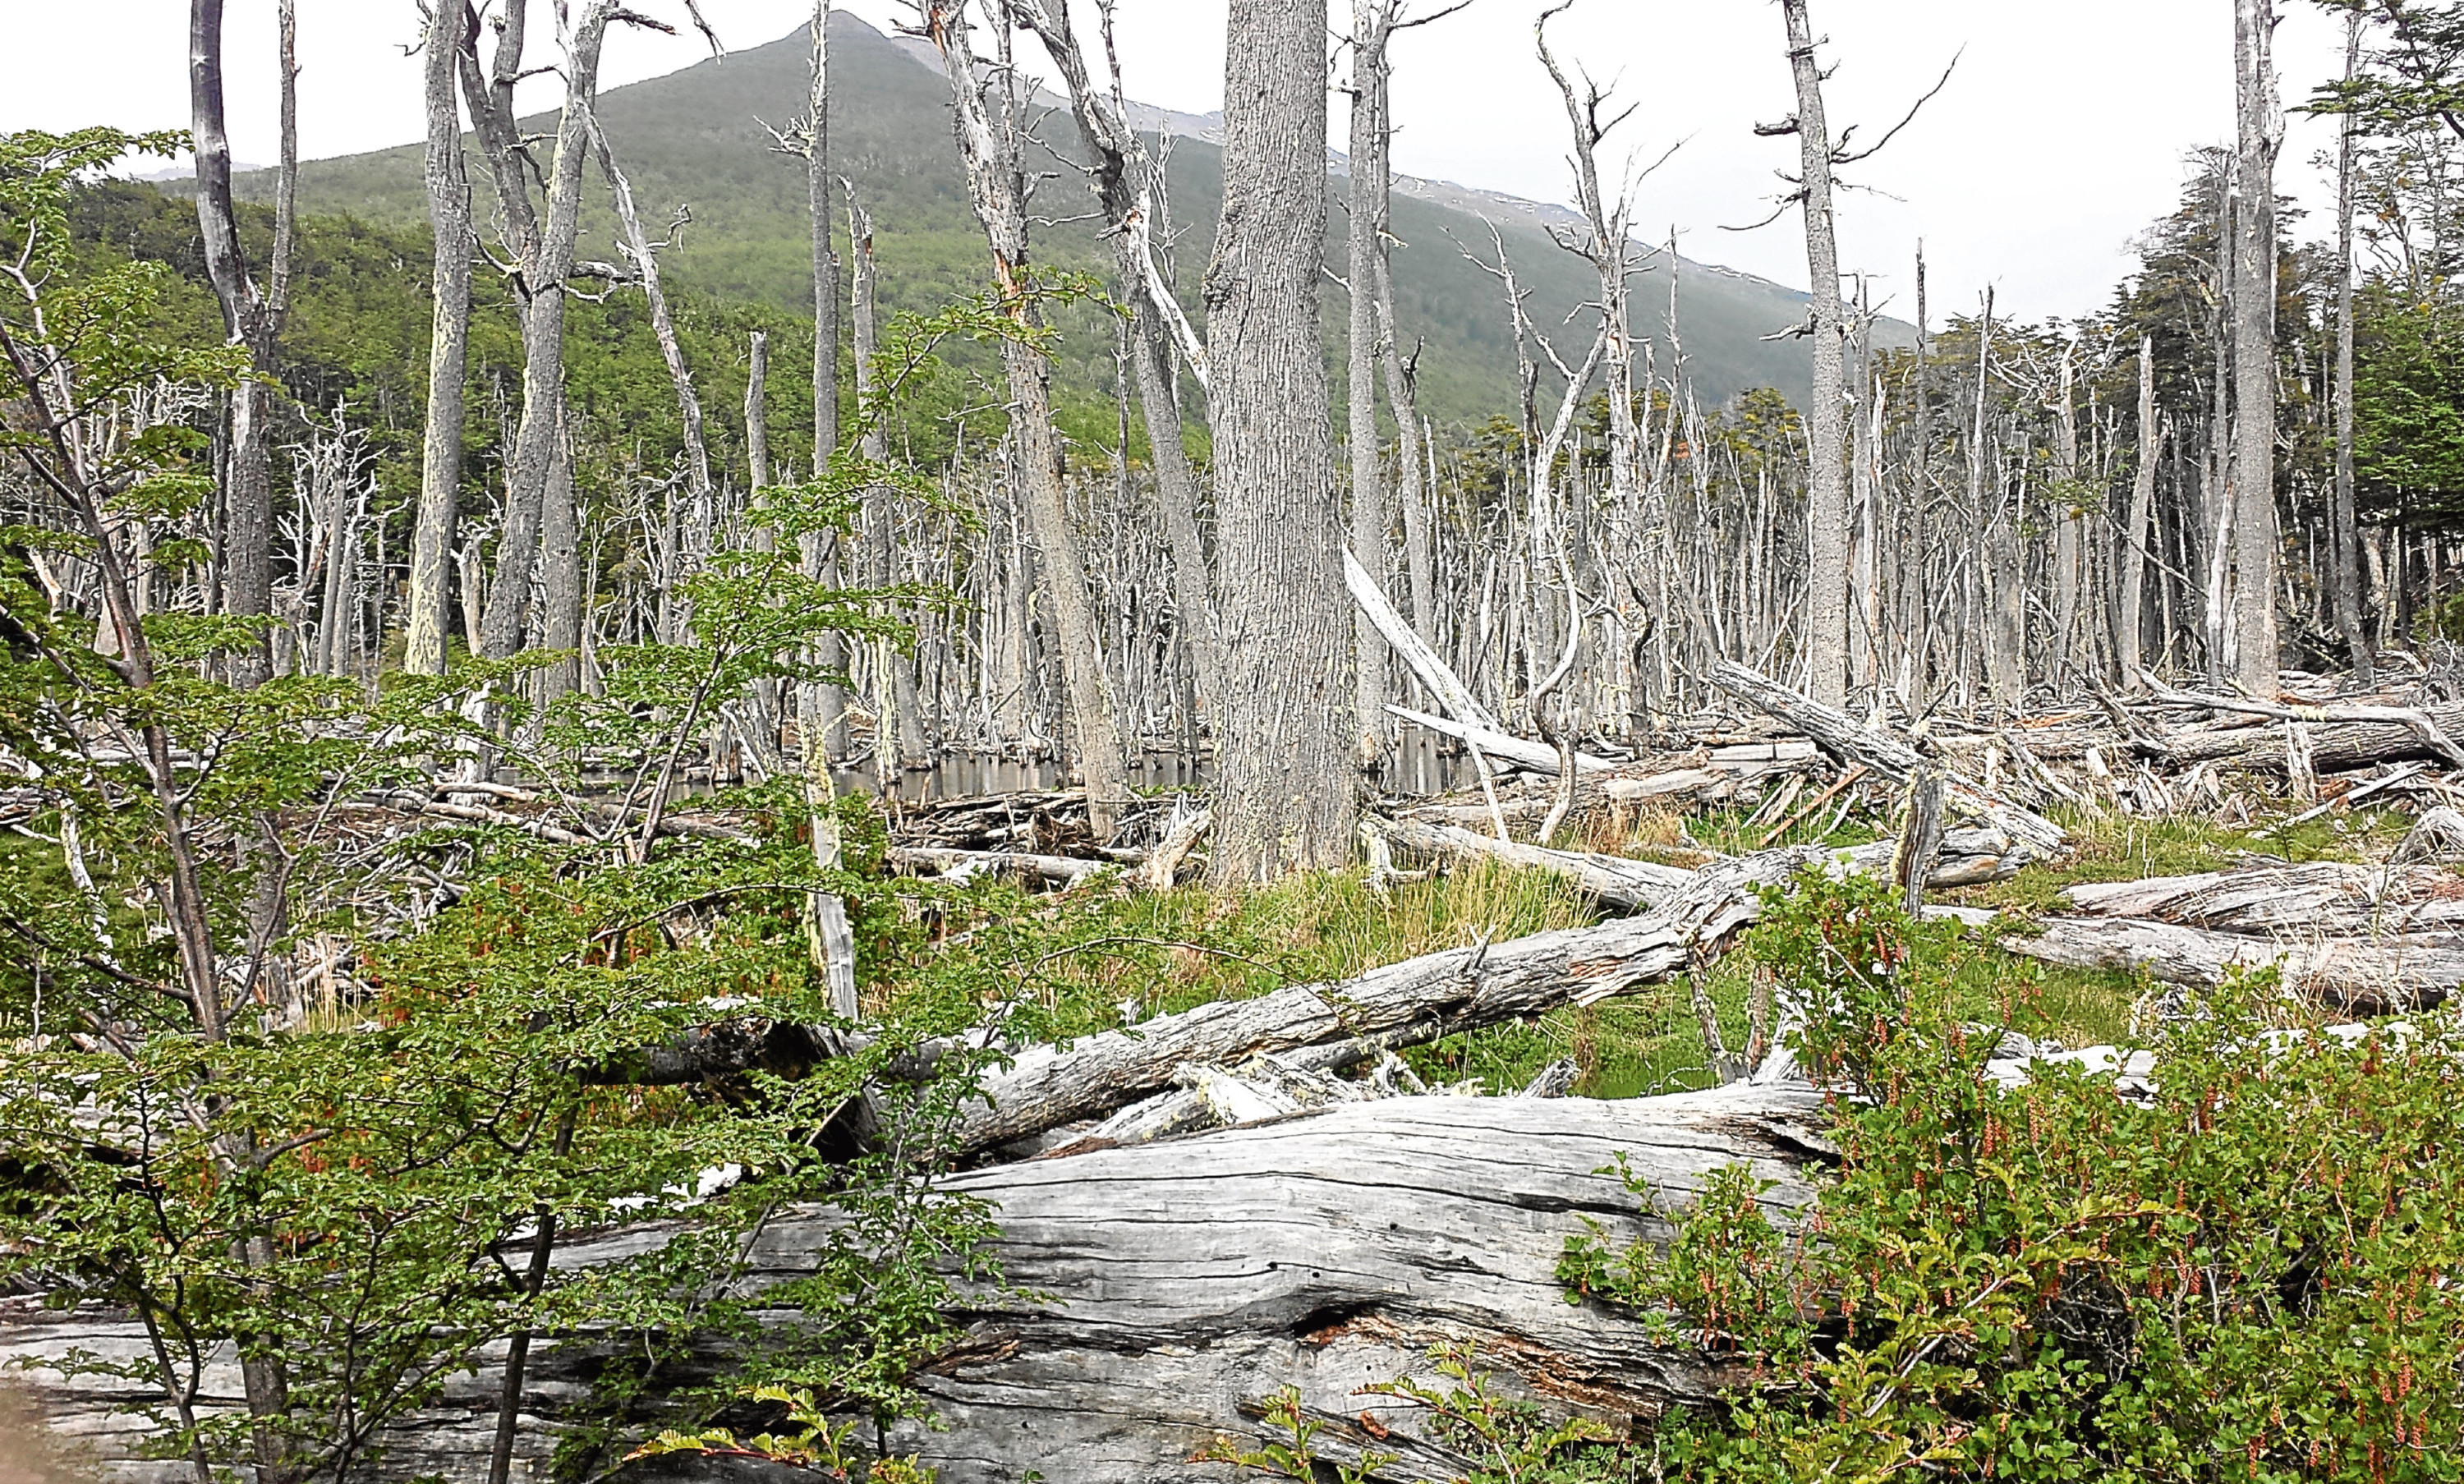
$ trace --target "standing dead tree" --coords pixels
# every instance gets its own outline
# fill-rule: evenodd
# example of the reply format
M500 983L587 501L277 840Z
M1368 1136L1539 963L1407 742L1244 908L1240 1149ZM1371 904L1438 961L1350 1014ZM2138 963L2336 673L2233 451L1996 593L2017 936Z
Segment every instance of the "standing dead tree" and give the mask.
M2234 401L2230 477L2235 577L2233 615L2239 682L2249 694L2272 695L2277 671L2277 593L2278 532L2275 491L2277 256L2274 167L2282 134L2273 61L2274 0L2236 0L2237 205L2233 236L2234 296L2232 338Z
M965 0L924 0L919 7L922 33L939 52L950 81L959 155L969 182L971 198L990 248L998 303L1016 330L1002 340L1001 357L1010 403L1010 440L1023 482L1022 495L1061 645L1063 680L1068 693L1075 759L1084 775L1098 835L1107 835L1128 798L1127 767L1117 725L1112 684L1101 661L1082 551L1071 526L1051 411L1048 363L1034 338L1041 321L1035 274L1029 260L1029 191L1024 162L1025 129L1010 51L1012 32L1006 8L992 12L1000 65L980 70L974 55Z

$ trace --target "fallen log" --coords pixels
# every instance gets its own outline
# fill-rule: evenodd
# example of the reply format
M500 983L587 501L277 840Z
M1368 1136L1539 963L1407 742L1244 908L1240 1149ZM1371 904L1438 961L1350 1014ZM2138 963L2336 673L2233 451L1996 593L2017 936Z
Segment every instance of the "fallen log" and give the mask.
M1909 743L1860 727L1841 711L1802 695L1740 664L1724 660L1710 671L1711 682L1804 733L1842 764L1862 764L1897 783L1905 783L1924 756ZM1953 806L1984 818L2014 839L2047 853L2062 848L2068 836L2061 826L1955 774L1945 776L1946 796Z
M2336 724L2402 727L2410 732L2420 745L2451 765L2464 766L2464 749L2459 749L2433 714L2421 709L2367 706L2284 705L2226 696L2173 690L2143 669L2142 678L2158 699L2169 704L2307 724ZM2318 767L2316 733L2310 739L2311 763ZM2293 738L2284 738L2287 763L2295 761L2292 753Z
M1370 821L1392 844L1425 855L1463 860L1487 859L1555 873L1572 881L1604 906L1632 910L1673 899L1695 883L1698 872L1614 856L1558 850L1510 841L1453 825L1380 818ZM1948 831L1926 884L1944 889L2010 878L2035 857L2025 848L1990 830ZM1835 852L1847 867L1859 874L1882 875L1889 870L1896 846L1884 840Z
M1356 1394L1356 1387L1425 1371L1429 1344L1470 1342L1504 1394L1616 1423L1750 1384L1749 1363L1654 1342L1644 1324L1565 1299L1554 1271L1567 1238L1597 1219L1615 1239L1666 1240L1668 1213L1721 1167L1741 1162L1765 1181L1764 1207L1785 1224L1813 1199L1812 1173L1832 1158L1824 1102L1809 1086L1780 1083L1621 1102L1508 1098L1411 1098L1355 1104L1199 1138L1021 1163L956 1177L950 1187L992 1204L1001 1232L991 1250L1017 1294L975 1294L969 1342L917 1380L947 1429L896 1429L891 1446L919 1451L946 1484L1009 1484L1033 1471L1076 1484L1229 1481L1231 1472L1184 1462L1219 1433L1257 1443L1261 1404L1286 1386L1298 1387L1325 1457L1349 1461L1374 1440L1361 1416L1389 1434L1375 1445L1406 1457L1380 1477L1441 1482L1470 1473L1476 1461L1448 1447L1420 1410ZM143 1360L147 1340L139 1320L95 1308L48 1314L23 1301L0 1308L0 1362L18 1362L34 1406L55 1429L86 1439L121 1477L159 1484L186 1479L185 1464L146 1457L147 1432L113 1404L143 1400L125 1381L63 1377L55 1366L74 1347L110 1359ZM432 1406L385 1430L374 1477L480 1484L494 1433L501 1356L483 1351ZM556 1444L587 1420L605 1346L571 1341L534 1346L526 1372L517 1468L540 1478ZM827 1209L800 1208L775 1217L747 1251L744 1284L755 1291L808 1275L835 1225ZM608 1260L664 1241L655 1226L576 1239L558 1254L568 1265ZM197 1400L209 1415L238 1406L240 1378L226 1350ZM1609 1166L1617 1154L1659 1194L1649 1218Z
M2362 1013L2398 1012L2441 1003L2464 981L2464 949L2415 940L2322 939L2306 942L2273 939L2134 919L2056 918L2039 921L2035 934L2007 933L1998 940L2004 950L2068 967L2141 971L2161 982L2201 987L2221 986L2232 972L2277 969L2286 989Z
M1404 621L1375 579L1347 547L1342 554L1347 589L1373 625L1441 705L1461 722L1493 731L1499 730L1498 720L1481 705L1448 665Z
M1120 869L1119 862L1014 851L983 851L934 846L895 846L887 854L891 865L900 869L931 873L947 882L961 883L985 875L1019 875L1064 886L1074 886L1099 872Z
M2279 867L2255 867L2178 877L2072 885L2064 896L2077 910L2099 917L2145 919L2227 932L2330 937L2406 935L2464 930L2464 879L2440 867L2319 862Z
M1556 749L1546 743L1514 736L1484 727L1463 723L1390 703L1385 709L1394 716L1471 744L1487 756L1503 759L1532 772L1556 775L1560 765ZM1577 774L1612 773L1628 765L1612 760L1577 753L1575 759Z

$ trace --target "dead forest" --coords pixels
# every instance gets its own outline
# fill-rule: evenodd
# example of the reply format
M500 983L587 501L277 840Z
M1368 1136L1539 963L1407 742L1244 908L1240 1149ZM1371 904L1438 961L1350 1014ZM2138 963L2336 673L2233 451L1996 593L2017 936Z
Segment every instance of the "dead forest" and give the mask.
M2234 104L2101 312L2032 323L1905 263L1844 260L1835 218L1961 66L1894 120L1834 118L1820 4L1777 0L1760 66L1791 83L1773 230L1802 231L1804 392L1705 393L1689 268L1648 234L1652 157L1610 58L1576 55L1564 0L1524 8L1570 172L1546 234L1589 295L1571 318L1538 316L1529 236L1398 237L1394 77L1470 0L1229 0L1221 129L1176 137L1123 65L1114 0L913 0L897 41L932 70L967 229L964 293L894 303L897 192L860 173L831 0L800 31L802 111L757 123L796 212L794 312L727 303L674 272L693 204L650 198L600 114L602 49L627 29L727 57L722 5L439 0L418 7L424 259L392 258L415 332L385 409L330 390L338 227L301 207L297 0L278 0L280 164L234 183L219 0L191 0L188 130L0 135L0 1371L77 1469L142 1481L1005 1480L2048 1477L2027 1460L2162 1458L2176 1477L2426 1478L2464 1435L2449 1166L2464 940L2464 649L2455 216L2464 9L2444 0L2319 0L2348 37L2340 76L2279 76L2277 0L2231 0ZM1422 407L1432 342L1399 276L1441 253L1475 274L1511 400L1470 421ZM1195 252L1175 153L1221 151L1211 248ZM2336 120L2330 158L2285 157L2288 109ZM2304 167L2334 179L2335 218L2305 220L2284 184ZM156 155L194 162L176 190L123 176ZM561 96L543 129L515 100L534 76Z

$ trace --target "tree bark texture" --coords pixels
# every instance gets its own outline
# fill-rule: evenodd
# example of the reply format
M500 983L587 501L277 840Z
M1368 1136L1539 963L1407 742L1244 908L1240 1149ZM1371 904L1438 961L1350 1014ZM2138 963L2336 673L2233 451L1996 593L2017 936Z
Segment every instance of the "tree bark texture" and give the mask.
M1434 1434L1424 1414L1354 1390L1425 1369L1429 1345L1470 1341L1502 1393L1617 1422L1750 1384L1741 1363L1651 1342L1643 1323L1565 1299L1554 1271L1567 1240L1596 1219L1614 1241L1668 1239L1672 1215L1722 1167L1742 1163L1766 1181L1764 1208L1784 1226L1810 1203L1831 1150L1824 1102L1803 1083L1737 1084L1708 1092L1623 1101L1432 1097L1349 1103L1259 1126L993 1168L951 1179L950 1189L990 1202L1001 1232L991 1250L1017 1293L976 1296L970 1341L917 1382L949 1429L893 1430L893 1450L918 1450L946 1484L1009 1484L1032 1469L1071 1484L1229 1483L1232 1470L1185 1462L1219 1433L1258 1446L1261 1404L1287 1385L1319 1421L1321 1457L1350 1460L1366 1445L1405 1455L1379 1476L1441 1484L1476 1467ZM33 1361L25 1381L53 1427L90 1436L134 1478L168 1481L173 1465L136 1461L143 1435L109 1414L113 1383L67 1379L41 1364L79 1346L107 1357L143 1358L145 1333L136 1320L94 1308L60 1314L19 1305L0 1312L0 1358ZM498 1345L383 1440L385 1479L433 1475L459 1484L484 1480L504 1362ZM583 1337L530 1348L517 1454L536 1478L563 1434L589 1422L593 1376L609 1359L605 1344ZM832 1211L808 1206L781 1211L747 1251L743 1283L757 1291L811 1272L837 1224ZM655 1226L564 1239L559 1264L610 1260L667 1239ZM231 1367L209 1365L200 1408L210 1413L236 1400ZM1618 1154L1659 1192L1647 1216L1610 1167ZM719 1474L688 1463L673 1474L637 1467L627 1477L710 1479ZM1374 1441L1362 1412L1392 1436Z
M506 474L506 498L496 563L482 622L482 646L488 658L508 658L524 645L546 498L563 421L565 283L573 269L583 183L590 157L588 122L602 44L615 6L612 0L591 0L579 11L565 57L567 95L558 131L544 220L519 270L524 363L522 413ZM511 162L517 192L522 164Z
M1382 281L1388 198L1387 47L1393 11L1382 0L1353 0L1353 80L1349 127L1347 379L1352 553L1382 587L1386 576L1390 513L1377 413L1380 334L1379 287ZM1387 648L1369 614L1354 611L1355 749L1361 765L1373 768L1386 750Z
M1021 497L1058 636L1075 759L1086 780L1093 827L1099 838L1109 838L1120 810L1130 802L1127 769L1111 680L1104 667L1083 555L1068 511L1058 441L1052 425L1048 360L1027 338L1041 323L1029 256L1029 222L1022 125L1010 94L1015 76L1005 67L987 76L977 68L963 0L929 0L926 24L930 38L939 51L952 87L957 138L974 206L990 246L997 294L1019 334L1003 341L1001 353L1010 399L1010 435L1022 483Z
M1802 207L1810 276L1813 382L1807 426L1810 446L1809 538L1807 557L1806 652L1810 667L1808 690L1814 700L1837 707L1845 699L1847 656L1848 501L1843 447L1844 382L1841 301L1833 202L1833 151L1806 0L1782 0L1797 108L1794 122L1800 147Z
M470 324L473 256L472 205L455 92L457 68L464 47L475 46L475 18L465 4L439 4L427 34L424 75L427 114L426 184L434 248L431 335L420 497L415 517L404 667L418 675L445 673L452 587L451 565L463 460L464 386Z
M1206 285L1224 665L1212 869L1219 882L1257 881L1351 860L1357 803L1351 745L1353 702L1320 315L1320 284L1326 216L1326 0L1232 0L1227 27L1223 207Z
M2234 399L2231 460L2235 580L2233 610L2237 677L2246 693L2264 698L2276 692L2278 659L2276 604L2278 537L2275 491L2277 261L2274 165L2282 132L2272 55L2275 0L2235 0L2239 210L2235 222L2233 344Z
M2355 486L2355 400L2354 251L2356 116L2348 112L2341 117L2338 156L2338 273L2333 405L2335 441L2331 519L2332 577L2336 623L2346 647L2357 684L2367 688L2375 684L2375 655L2365 623ZM2363 15L2357 11L2347 17L2346 78L2349 82L2360 71Z

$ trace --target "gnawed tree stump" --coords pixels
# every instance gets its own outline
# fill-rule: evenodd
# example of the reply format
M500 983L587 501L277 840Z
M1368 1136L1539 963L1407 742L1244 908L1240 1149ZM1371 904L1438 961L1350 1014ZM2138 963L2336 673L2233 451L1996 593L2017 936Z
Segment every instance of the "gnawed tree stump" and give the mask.
M1666 1238L1667 1222L1637 1215L1637 1200L1606 1168L1619 1152L1671 1209L1716 1168L1740 1162L1775 1184L1762 1199L1784 1221L1813 1199L1811 1179L1830 1155L1824 1101L1806 1085L1780 1083L1620 1102L1512 1098L1417 1098L1360 1103L1199 1138L1001 1166L955 1178L952 1186L993 1203L1002 1232L995 1249L1012 1286L1047 1296L1041 1303L980 1292L970 1302L971 1342L923 1380L949 1430L907 1429L892 1442L923 1452L948 1484L1012 1484L1031 1469L1071 1484L1227 1480L1230 1471L1183 1462L1214 1435L1258 1436L1258 1404L1287 1385L1330 1426L1325 1453L1344 1458L1368 1439L1356 1419L1367 1410L1408 1459L1392 1476L1442 1481L1467 1469L1411 1409L1373 1404L1353 1388L1423 1369L1429 1344L1471 1342L1505 1391L1617 1422L1744 1384L1732 1362L1652 1343L1639 1322L1566 1301L1553 1271L1568 1239L1595 1218L1615 1237ZM496 1375L484 1355L439 1406L392 1429L383 1475L478 1484L492 1429ZM124 1386L70 1381L39 1368L22 1373L54 1428L85 1439L129 1478L174 1484L180 1464L136 1461L143 1431L109 1415ZM591 1346L562 1342L533 1351L518 1477L543 1478L546 1456L588 1399ZM136 1323L109 1314L33 1315L0 1311L0 1360L56 1358L75 1345L116 1355L144 1344ZM773 1220L751 1248L746 1281L757 1289L803 1276L831 1227L826 1209L803 1209ZM575 1240L561 1261L603 1261L661 1239L656 1227ZM206 1406L237 1405L236 1367L209 1373Z

